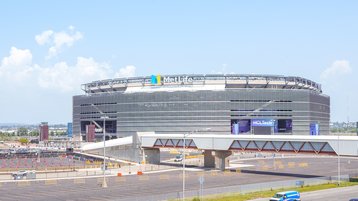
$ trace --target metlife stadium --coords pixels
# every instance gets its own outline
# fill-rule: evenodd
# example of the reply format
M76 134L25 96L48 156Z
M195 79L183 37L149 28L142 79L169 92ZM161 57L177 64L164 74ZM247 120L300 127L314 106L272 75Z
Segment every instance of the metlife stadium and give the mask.
M96 125L95 134L97 139L102 136L102 127L105 119L107 135L113 138L126 136L148 131L159 133L188 133L192 132L201 133L230 134L237 135L241 134L290 135L329 135L330 107L330 97L322 94L321 85L310 80L299 77L292 77L271 75L212 74L208 75L155 75L144 77L121 78L108 80L96 81L82 85L84 95L73 96L73 135L81 135L85 140L88 124Z

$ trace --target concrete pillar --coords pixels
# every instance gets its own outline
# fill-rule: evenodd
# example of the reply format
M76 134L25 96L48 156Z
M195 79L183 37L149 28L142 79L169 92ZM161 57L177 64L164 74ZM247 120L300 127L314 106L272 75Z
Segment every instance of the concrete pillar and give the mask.
M158 148L144 148L144 154L146 163L155 164L160 164L160 149Z
M204 167L207 168L215 168L215 158L212 154L212 151L210 150L205 150L204 153Z
M233 153L230 151L215 151L215 168L219 169L223 171L225 170L225 167L229 166L229 159L227 157L231 155Z

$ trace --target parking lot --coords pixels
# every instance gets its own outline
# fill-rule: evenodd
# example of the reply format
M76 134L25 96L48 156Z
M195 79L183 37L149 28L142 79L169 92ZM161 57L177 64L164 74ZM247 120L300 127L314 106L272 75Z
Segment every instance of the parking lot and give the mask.
M100 185L103 180L101 176L93 178L80 177L61 180L49 179L17 181L2 183L3 188L0 188L0 193L5 194L6 200L18 200L19 196L14 193L20 191L24 194L29 195L29 200L157 200L160 198L176 198L181 196L182 186L182 170L178 167L170 170L150 172L145 171L143 175L121 176L123 177L111 176L108 177L108 189L101 188ZM337 176L337 158L333 157L293 157L291 158L283 158L274 160L270 158L248 159L239 160L232 163L236 167L229 171L222 172L218 171L212 171L199 168L188 168L186 176L186 190L192 192L195 196L200 187L199 182L200 177L205 178L204 188L206 194L217 193L234 190L239 191L243 185L248 185L252 188L260 188L260 184L270 182L292 181L306 179L314 179L325 176ZM358 160L350 158L341 158L341 166L342 174L357 174ZM124 170L118 170L125 174ZM135 173L132 168L132 173Z

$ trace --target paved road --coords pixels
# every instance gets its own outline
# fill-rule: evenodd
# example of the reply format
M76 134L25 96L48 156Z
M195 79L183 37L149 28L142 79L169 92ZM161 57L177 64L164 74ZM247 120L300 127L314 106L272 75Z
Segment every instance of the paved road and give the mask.
M317 191L311 192L301 193L301 195L302 201L323 201L321 200L328 201L348 201L353 198L357 198L358 200L358 186L351 186L353 187L349 187L330 189ZM263 198L261 199L256 199L251 201L267 201L270 199L268 198Z
M19 200L32 200L36 201L49 200L79 200L118 200L122 201L133 200L160 200L180 197L182 189L182 171L177 171L157 173L155 174L146 174L138 176L112 177L108 178L108 188L104 189L97 185L102 182L102 178L80 179L72 179L56 181L54 180L44 181L0 183L0 200L12 201ZM187 173L186 186L188 191L198 192L199 184L198 180L200 176L204 176L206 193L221 193L214 190L225 187L235 191L238 185L289 180L295 180L305 178L312 178L320 176L336 175L336 158L288 158L286 159L276 159L274 163L271 159L264 159L248 161L238 161L237 164L243 164L254 165L250 167L242 168L240 173L230 172L231 173L221 172L204 171L196 172L192 171ZM342 174L349 173L357 173L358 160L342 159Z

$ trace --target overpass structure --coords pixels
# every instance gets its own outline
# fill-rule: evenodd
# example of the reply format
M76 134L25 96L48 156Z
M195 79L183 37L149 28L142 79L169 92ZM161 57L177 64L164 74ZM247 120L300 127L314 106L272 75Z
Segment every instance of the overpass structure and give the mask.
M204 167L217 168L223 170L228 166L228 158L232 153L232 151L247 151L262 152L285 153L298 153L336 155L358 157L358 136L314 136L292 135L226 135L204 134L156 134L153 132L138 132L137 135L106 141L106 149L109 156L126 160L135 161L140 161L144 160L149 163L160 164L160 148L193 149L204 150ZM81 150L85 153L99 155L103 155L103 142L84 145Z
M272 152L279 153L292 152L293 153L326 154L333 155L358 156L358 136L313 136L291 135L221 135L207 134L203 135L193 134L166 134L144 133L139 133L139 138L141 142L141 145L144 150L147 161L153 163L158 163L160 156L160 148L184 148L184 137L185 139L185 148L192 149L197 149L204 150L204 165L207 167L215 167L223 170L228 165L228 161L227 157L231 155L231 152L235 150L240 151Z
M138 144L137 136L129 136L125 137L111 140L107 140L106 143L105 150L106 148L106 156L118 160L116 161L122 160L121 162L129 161L133 161L138 162L142 160L140 146L140 144ZM94 143L87 143L82 145L81 150L80 150L82 154L89 154L89 156L100 158L101 156L103 159L103 151L104 143L102 142L98 142Z

